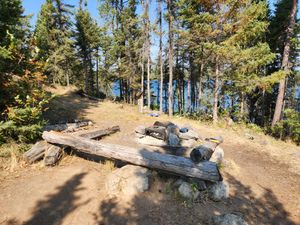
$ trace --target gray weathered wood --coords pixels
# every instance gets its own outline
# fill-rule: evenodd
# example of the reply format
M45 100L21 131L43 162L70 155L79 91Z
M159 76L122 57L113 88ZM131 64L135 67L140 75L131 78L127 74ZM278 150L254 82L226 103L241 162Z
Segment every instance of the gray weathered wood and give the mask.
M50 131L52 130L57 131L61 131L72 132L77 130L75 129L77 129L88 126L91 124L91 121L80 121L78 122L73 123L59 124L47 125L44 127L44 131Z
M206 162L195 164L188 158L153 152L151 152L145 149L139 149L118 145L103 143L85 138L76 136L71 134L63 134L55 132L48 132L44 131L42 136L47 142L69 146L78 150L86 153L113 159L121 160L127 162L138 165L161 170L185 176L198 178L211 181L218 181L223 180L218 169L217 164L210 162Z
M106 129L100 129L100 130L98 129L90 131L87 131L83 133L79 134L79 136L91 139L95 139L103 137L117 132L120 131L120 127L118 126L114 126Z
M51 148L51 150L49 153L50 155L54 155L56 154L54 150L55 149L58 147L56 145L54 149L53 146L50 144L45 141L40 141L33 145L32 148L23 154L23 158L30 164L34 163L36 161L41 159L45 156L46 157L47 157L47 153L46 156L45 155L45 151L46 153L47 149ZM75 133L74 134L84 137L92 139L95 139L100 138L104 136L112 134L118 131L120 131L120 127L118 126L113 126L113 127L105 129L100 129L90 131L86 131L82 133L79 134ZM54 165L60 158L58 154L57 159L58 160L53 160L51 161L55 161ZM63 148L59 151L63 153ZM49 161L51 160L47 159L48 160L45 164L46 165L48 161L51 162Z
M24 153L23 156L24 160L31 164L38 160L43 158L45 152L50 146L47 142L43 140L36 143L31 147L31 149Z
M145 131L146 135L148 135L161 140L166 140L166 128L161 126L151 126L146 128L145 127Z
M50 144L49 143L50 147L45 151L44 164L46 166L52 166L56 164L61 158L62 157L64 148L63 147Z

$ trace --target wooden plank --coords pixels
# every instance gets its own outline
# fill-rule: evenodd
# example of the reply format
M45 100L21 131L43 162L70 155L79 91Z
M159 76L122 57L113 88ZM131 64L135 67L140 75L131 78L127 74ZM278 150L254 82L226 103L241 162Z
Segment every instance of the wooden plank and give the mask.
M84 133L80 133L79 136L91 139L95 139L103 137L117 132L120 131L120 127L118 126L114 126L106 129L100 129L100 130L98 129L90 131L85 131Z
M164 154L149 151L145 149L139 149L118 145L103 143L85 138L76 136L71 134L64 134L56 132L48 132L44 131L42 136L47 142L69 146L86 153L104 157L107 158L120 160L131 163L133 164L161 170L177 174L211 181L218 181L222 180L222 176L220 174L216 163L210 162L203 162L195 165L190 159L183 157Z

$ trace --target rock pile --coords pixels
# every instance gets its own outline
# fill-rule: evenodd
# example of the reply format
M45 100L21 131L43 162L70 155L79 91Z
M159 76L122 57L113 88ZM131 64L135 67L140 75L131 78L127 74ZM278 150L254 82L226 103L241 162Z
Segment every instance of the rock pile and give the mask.
M188 125L181 127L171 122L164 122L156 121L153 125L148 127L142 126L138 126L135 130L138 143L145 145L168 148L172 151L175 148L186 148L187 150L185 156L188 156L196 164L206 161L210 161L220 165L223 161L224 155L223 149L219 146L223 141L222 137L209 138L203 139L194 128ZM213 183L198 179L190 178L179 178L173 185L181 196L194 201L201 195L201 191L206 191L212 201L221 201L229 197L229 184L223 181Z

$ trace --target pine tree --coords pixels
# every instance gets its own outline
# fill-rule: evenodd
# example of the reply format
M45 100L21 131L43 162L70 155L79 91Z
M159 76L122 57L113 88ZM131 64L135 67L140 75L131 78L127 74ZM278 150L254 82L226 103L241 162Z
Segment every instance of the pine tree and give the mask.
M168 14L168 24L169 32L168 30L169 42L169 51L168 55L169 61L169 83L168 96L168 100L169 108L168 113L170 117L173 116L173 6L174 8L173 1L171 0L167 0Z
M282 11L280 7L283 7L290 6L288 11L289 19L288 21L285 20L282 27L286 29L279 30L279 34L277 36L279 39L284 40L282 44L282 41L281 43L277 41L279 49L282 49L279 45L283 46L283 47L281 58L282 58L281 65L281 70L284 71L285 75L288 75L290 70L290 63L291 45L291 40L293 36L295 24L296 22L297 0L293 0L291 6L291 1L282 1L277 4L277 9L280 9L275 12L275 14L279 17L283 16L281 15ZM286 88L286 79L284 78L280 80L279 85L277 98L276 103L275 110L272 122L272 126L273 126L281 119L284 105L284 100ZM277 18L275 17L275 22Z
M73 6L65 3L60 0L47 0L45 4L42 7L36 26L35 35L37 42L37 47L39 48L40 52L37 57L44 61L45 61L45 70L48 75L48 79L54 83L67 84L67 86L70 82L70 78L73 74L72 65L76 60L75 52L73 46L73 40L71 39L72 33L72 25L70 17ZM74 62L71 65L70 62Z
M78 48L78 55L81 60L83 65L83 69L85 76L85 92L91 95L95 94L95 90L93 64L93 58L94 54L97 54L99 48L100 42L100 29L97 24L92 18L90 14L87 9L83 9L81 1L80 7L75 16L76 22L76 30L75 35L76 43L75 43Z

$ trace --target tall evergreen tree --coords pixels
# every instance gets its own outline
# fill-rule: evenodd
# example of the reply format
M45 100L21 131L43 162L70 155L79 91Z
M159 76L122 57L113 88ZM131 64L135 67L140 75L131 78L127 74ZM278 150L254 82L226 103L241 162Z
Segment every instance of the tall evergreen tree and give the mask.
M75 26L76 26L75 38L76 42L75 43L78 48L78 55L81 60L83 65L83 69L85 77L85 92L91 95L95 94L95 83L93 67L94 67L93 60L93 53L97 53L99 48L100 42L100 30L96 22L92 18L88 10L84 8L82 1L80 1L80 6L76 13L75 18L76 22Z
M279 22L278 19L282 17L282 13L285 12L289 19L285 19L280 22L284 23L280 27L283 29L275 29L275 34L277 33L276 37L278 38L277 43L278 43L277 47L282 51L281 56L281 64L280 69L284 72L285 76L286 76L290 73L291 65L290 67L291 44L291 40L294 35L294 30L296 22L297 0L288 1L282 0L276 5L277 7L275 12L275 16L274 21ZM276 103L275 110L272 122L272 127L281 119L284 105L284 100L286 89L286 77L280 80L278 89L278 93Z

